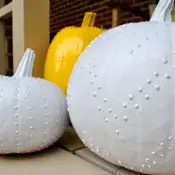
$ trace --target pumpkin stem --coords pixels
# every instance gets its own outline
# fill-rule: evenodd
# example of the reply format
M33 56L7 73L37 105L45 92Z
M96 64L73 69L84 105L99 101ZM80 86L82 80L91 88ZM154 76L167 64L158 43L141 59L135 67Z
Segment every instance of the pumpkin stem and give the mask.
M160 0L150 20L151 21L158 21L162 22L167 21L172 21L171 12L173 8L174 2L174 0Z
M81 27L87 27L94 26L96 15L96 13L90 12L86 12L84 16L83 21Z
M35 56L35 52L31 49L27 48L29 49L26 49L26 50L23 57L22 58L14 75L14 77L28 77L32 76L32 72Z

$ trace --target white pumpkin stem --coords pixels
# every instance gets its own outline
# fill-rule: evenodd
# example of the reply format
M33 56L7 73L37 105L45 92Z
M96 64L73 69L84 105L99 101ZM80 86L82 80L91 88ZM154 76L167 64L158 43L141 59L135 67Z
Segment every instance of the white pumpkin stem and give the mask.
M35 52L31 49L27 48L24 54L24 55L21 60L15 73L13 77L28 77L32 76L32 72L35 56Z
M174 2L174 0L160 0L150 20L151 21L161 21L159 22L169 21L171 22L172 21L171 12L173 8Z

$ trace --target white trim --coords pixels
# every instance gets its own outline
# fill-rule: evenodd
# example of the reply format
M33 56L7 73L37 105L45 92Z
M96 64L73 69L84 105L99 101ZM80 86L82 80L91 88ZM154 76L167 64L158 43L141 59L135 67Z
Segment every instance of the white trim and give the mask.
M11 1L10 3L6 5L1 8L0 9L0 19L5 17L11 13L13 9L13 4Z

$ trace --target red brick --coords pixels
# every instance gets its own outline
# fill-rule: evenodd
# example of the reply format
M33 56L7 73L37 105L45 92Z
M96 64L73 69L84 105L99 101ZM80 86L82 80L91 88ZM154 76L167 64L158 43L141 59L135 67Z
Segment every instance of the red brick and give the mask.
M99 27L103 26L103 27L107 29L111 27L112 21L112 9L111 9L106 5L104 4L109 0L105 0L95 1L92 4L92 0L50 0L50 29L51 33L57 32L58 31L64 27L72 25L80 26L85 12L90 11L96 12L97 14L95 25ZM132 22L136 22L143 21L146 19L140 18L142 17L134 16L132 13L128 12L122 11L120 17L120 24L121 24ZM129 4L135 6L139 6L137 7L143 9L141 10L148 13L148 6L149 2L153 3L154 0L122 0L125 2Z

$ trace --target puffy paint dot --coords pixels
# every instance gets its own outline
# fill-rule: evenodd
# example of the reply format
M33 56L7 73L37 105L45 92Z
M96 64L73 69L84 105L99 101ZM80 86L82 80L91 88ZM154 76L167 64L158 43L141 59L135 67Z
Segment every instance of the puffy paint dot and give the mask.
M151 84L151 80L149 78L147 81L148 84Z
M159 73L158 72L154 72L154 74L157 78L159 75Z
M145 99L148 100L150 99L149 95L145 94Z
M124 108L127 108L127 104L125 102L123 105Z
M45 135L47 135L47 132L44 132Z
M100 84L97 88L98 89L100 90L101 88Z
M32 138L33 136L31 133L30 137Z
M17 126L19 125L18 122L13 123Z
M115 130L116 133L119 134L119 130Z
M128 121L128 117L126 116L124 116L124 121Z
M140 93L143 92L143 88L139 87L138 90Z
M168 150L172 150L172 147L168 147Z
M143 164L140 166L143 168L146 166Z
M129 100L133 100L134 98L132 94L129 95Z
M117 119L118 117L118 115L116 114L114 114L114 118Z
M133 167L130 167L130 170L134 170Z
M44 104L44 108L47 108L47 104Z
M151 152L152 156L153 155L157 154L155 152Z
M164 143L162 142L159 144L162 146L164 146Z
M32 107L28 107L28 110L32 110Z
M146 163L148 160L149 162L149 158L145 158Z
M153 164L156 165L156 161L154 160L153 159Z
M163 157L165 155L162 154L159 156Z
M165 73L165 78L168 79L172 78L171 77L170 75L166 74Z
M167 64L168 63L168 59L164 58L163 61L164 64Z
M159 85L155 85L155 87L156 91L160 91L160 86Z
M48 122L45 122L45 125L48 125Z
M148 168L151 168L151 165L148 165Z
M109 107L108 112L111 113L112 111L111 107L110 109Z
M105 118L105 122L108 123L108 118Z
M99 153L99 149L97 148L96 147L96 152Z
M168 136L170 137L167 139L172 140L172 136Z
M102 107L100 106L98 106L98 111L101 111L102 109Z
M19 131L16 130L16 132L15 130L16 134L19 134Z
M123 163L119 160L118 159L118 164L121 165Z
M16 118L20 116L16 113L15 116Z
M96 97L97 95L97 93L95 92L93 92L93 97Z
M135 109L139 109L139 105L137 104L135 104L134 107Z
M14 106L14 109L17 110L18 108L18 106Z
M33 129L33 126L30 126L30 129Z
M105 98L102 100L105 102L107 102L107 99Z
M108 153L106 153L107 158L110 154Z

